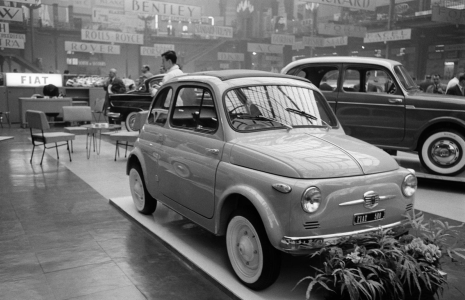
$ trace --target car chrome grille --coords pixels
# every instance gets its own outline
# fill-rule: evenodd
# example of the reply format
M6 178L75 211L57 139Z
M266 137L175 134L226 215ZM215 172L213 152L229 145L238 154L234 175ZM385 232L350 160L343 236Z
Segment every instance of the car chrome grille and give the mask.
M411 211L413 207L413 204L407 204L406 209L406 211Z
M309 222L304 222L304 228L307 229L315 229L320 228L320 225L318 221L307 221Z

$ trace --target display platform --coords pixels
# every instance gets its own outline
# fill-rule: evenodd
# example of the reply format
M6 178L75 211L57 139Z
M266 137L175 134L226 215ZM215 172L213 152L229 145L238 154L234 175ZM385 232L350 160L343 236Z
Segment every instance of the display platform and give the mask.
M3 141L13 139L15 138L12 136L0 136L0 142Z
M436 180L441 180L457 182L465 182L465 171L460 174L453 176L443 176L439 175L431 174L426 170L422 167L420 160L417 154L410 153L404 152L398 152L397 156L393 156L396 160L402 167L414 169L416 172L416 176L420 178L424 178Z
M309 257L293 257L284 253L280 275L275 283L267 289L257 292L251 290L242 285L236 278L230 265L226 249L225 237L217 237L163 205L159 203L154 214L149 216L140 214L135 208L131 197L110 198L110 203L118 208L129 217L144 227L159 238L175 251L179 253L191 266L209 276L211 280L219 284L221 288L238 299L250 300L295 299L304 300L307 286L304 282L293 290L297 282L305 276L314 275L311 270ZM322 294L314 292L311 299L318 300L323 299Z

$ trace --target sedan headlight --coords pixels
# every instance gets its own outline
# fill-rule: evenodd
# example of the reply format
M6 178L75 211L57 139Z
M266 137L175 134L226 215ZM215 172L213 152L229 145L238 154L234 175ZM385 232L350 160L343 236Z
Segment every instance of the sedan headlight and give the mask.
M416 176L412 174L408 174L404 179L402 185L402 194L403 192L404 196L409 197L413 196L416 191L417 187L417 180Z
M321 194L320 190L316 187L311 187L306 189L302 196L301 203L303 210L308 213L312 213L318 210L319 207L321 202Z

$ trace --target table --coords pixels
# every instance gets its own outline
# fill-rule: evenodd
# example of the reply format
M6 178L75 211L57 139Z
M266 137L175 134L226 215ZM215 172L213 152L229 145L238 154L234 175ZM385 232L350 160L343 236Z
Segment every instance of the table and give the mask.
M21 126L26 129L26 110L35 110L42 111L46 113L62 113L63 109L61 108L64 106L72 106L72 98L58 98L54 99L36 98L37 99L31 98L24 98L19 98L20 118Z
M102 131L112 131L116 130L116 131L121 128L121 126L116 124L100 123L95 123L93 124L89 124L81 125L81 127L87 128L86 146L87 150L87 156L88 160L90 158L90 154L92 151L91 149L93 144L94 150L98 155L100 154L101 142L101 135ZM95 139L98 138L98 146L96 149L96 143Z

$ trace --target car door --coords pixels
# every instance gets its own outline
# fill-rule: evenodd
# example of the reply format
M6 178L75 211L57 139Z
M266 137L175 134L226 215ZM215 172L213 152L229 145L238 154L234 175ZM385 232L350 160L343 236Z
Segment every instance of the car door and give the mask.
M405 100L400 88L389 70L383 67L375 65L344 64L341 83L337 97L336 114L344 129L347 134L373 144L380 146L387 146L399 144L404 138L405 118Z
M323 94L333 110L334 112L336 107L337 95L338 95L337 90L338 83L340 79L340 69L342 68L342 64L312 64L306 65L299 66L289 71L287 74L294 75L308 79L311 82L317 87L318 87Z
M169 124L170 129L166 133L163 144L163 154L160 160L160 189L163 195L183 206L207 218L212 218L214 211L214 192L216 172L223 151L224 141L213 95L210 87L192 84L180 86L177 90L170 113Z
M169 108L173 93L173 89L170 85L162 89L154 98L150 107L148 116L145 124L140 133L139 138L140 147L145 161L146 169L146 175L147 188L152 196L156 198L159 196L159 169L159 162L162 152L162 146L167 129L165 128Z

